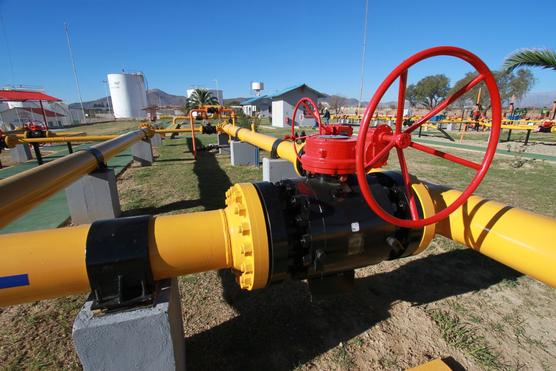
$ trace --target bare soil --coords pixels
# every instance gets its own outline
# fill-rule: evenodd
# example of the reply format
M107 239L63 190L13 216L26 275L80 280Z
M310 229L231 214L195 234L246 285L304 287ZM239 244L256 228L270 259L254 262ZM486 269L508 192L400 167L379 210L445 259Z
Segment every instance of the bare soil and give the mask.
M317 370L397 370L415 366L440 356L469 370L556 370L556 290L444 238L437 237L424 254L357 270L355 287L352 293L317 302L311 300L306 283L290 281L251 293L241 291L228 271L208 272L179 278L186 341L187 367L191 370L224 369ZM152 168L130 167L118 182L125 215L189 212L224 207L224 191L234 182L260 180L261 170L253 167L238 168L230 167L228 158L205 152L194 163L183 140L164 143L158 160ZM71 369L80 367L71 342L71 325L85 297L79 296L0 309L0 369ZM507 159L497 159L479 191L480 195L555 217L556 206L554 166L546 163L532 163L529 167L513 168ZM439 160L415 153L409 168L425 179L462 188L465 184L464 173ZM211 142L215 139L200 137L201 141Z

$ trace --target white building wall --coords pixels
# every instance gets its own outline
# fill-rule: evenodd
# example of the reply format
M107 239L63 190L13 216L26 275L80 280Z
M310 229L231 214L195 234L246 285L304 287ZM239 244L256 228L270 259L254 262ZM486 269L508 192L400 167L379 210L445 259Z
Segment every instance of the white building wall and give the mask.
M272 126L281 127L291 126L291 120L293 113L293 109L299 100L304 97L308 97L312 99L317 103L318 97L310 91L304 91L304 89L298 89L287 93L272 101ZM297 117L295 119L296 125L307 126L312 126L316 123L314 119L305 119L303 116L303 109L299 108L297 113Z

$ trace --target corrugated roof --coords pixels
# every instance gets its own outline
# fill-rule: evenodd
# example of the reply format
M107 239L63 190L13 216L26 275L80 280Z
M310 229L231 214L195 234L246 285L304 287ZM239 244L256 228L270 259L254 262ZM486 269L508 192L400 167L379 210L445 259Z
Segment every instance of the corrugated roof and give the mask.
M32 112L38 115L42 115L43 111L42 112L41 108L31 107L20 107L22 108L18 108L31 112ZM44 109L45 115L48 117L65 117L65 115L46 109Z
M51 102L60 101L62 100L48 95L41 92L33 91L11 90L0 90L0 101L37 101L41 100Z
M265 96L260 96L251 98L240 102L240 105L249 105L253 104L258 101L262 99L267 99L271 98L267 95L263 95Z
M328 96L310 87L307 84L303 83L299 84L286 88L271 95L268 96L271 98L276 98L285 94L291 91L304 87L315 92L318 98L322 98Z

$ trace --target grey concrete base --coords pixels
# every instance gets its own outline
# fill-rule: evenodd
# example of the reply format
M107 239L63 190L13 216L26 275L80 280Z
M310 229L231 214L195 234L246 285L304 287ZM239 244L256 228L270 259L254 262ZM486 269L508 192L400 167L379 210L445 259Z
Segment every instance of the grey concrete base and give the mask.
M12 148L10 149L10 153L12 160L16 163L22 163L32 159L32 156L31 151L29 145L23 144L19 144Z
M155 147L162 145L162 139L160 134L156 133L155 133L151 139L151 145Z
M86 224L98 220L118 217L121 213L120 205L115 173L113 169L97 170L88 175L87 174L65 189L66 196L71 218L73 224Z
M90 309L92 302L88 300L79 313L73 325L72 335L76 350L84 370L118 370L185 370L185 347L180 299L178 284L176 279L158 282L160 287L154 306L106 314L93 314Z
M154 160L151 141L148 139L137 142L131 148L133 159L138 162L142 166L151 166Z
M295 179L300 177L295 171L293 165L289 161L281 159L271 159L266 157L262 159L263 167L263 181L276 182L285 179Z
M219 154L230 154L230 142L229 144L230 139L229 135L224 133L218 133L217 136L217 143L219 150Z
M232 166L251 165L259 166L259 148L248 143L237 141L231 141L230 144L231 158L231 162Z

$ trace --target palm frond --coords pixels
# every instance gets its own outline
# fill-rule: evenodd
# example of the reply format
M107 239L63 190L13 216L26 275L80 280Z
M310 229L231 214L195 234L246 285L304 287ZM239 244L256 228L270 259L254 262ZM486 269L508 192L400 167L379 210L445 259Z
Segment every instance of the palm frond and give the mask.
M556 70L556 51L549 49L521 49L510 55L504 62L503 69L510 72L519 67L538 67Z

